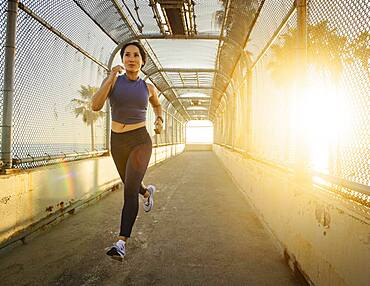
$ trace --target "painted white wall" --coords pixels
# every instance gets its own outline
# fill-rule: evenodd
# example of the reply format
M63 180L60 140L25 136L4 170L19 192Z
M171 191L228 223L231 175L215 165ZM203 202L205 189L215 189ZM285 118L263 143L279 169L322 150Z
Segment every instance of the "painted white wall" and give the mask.
M0 176L0 244L5 243L14 235L60 210L79 202L90 198L104 190L108 190L121 182L113 161L110 156L106 156L95 158L63 163L27 170L14 174ZM153 149L152 156L148 167L150 167L184 151L185 144L178 144L159 147Z
M366 207L346 199L336 194L312 185L302 185L288 174L253 160L244 158L241 154L234 152L219 145L214 145L213 149L231 175L234 181L245 195L267 228L272 234L283 255L289 256L292 269L295 263L314 285L335 286L345 285L352 286L369 285L370 277L369 265L370 259L370 210Z

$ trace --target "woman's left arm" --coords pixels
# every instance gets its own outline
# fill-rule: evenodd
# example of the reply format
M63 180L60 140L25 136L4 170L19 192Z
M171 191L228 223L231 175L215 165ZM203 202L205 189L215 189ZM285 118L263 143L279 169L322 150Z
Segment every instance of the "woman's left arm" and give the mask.
M151 104L156 118L154 124L157 130L159 130L159 134L161 132L163 123L164 121L162 112L162 108L160 102L155 88L152 84L148 83L147 84L149 92L149 101Z

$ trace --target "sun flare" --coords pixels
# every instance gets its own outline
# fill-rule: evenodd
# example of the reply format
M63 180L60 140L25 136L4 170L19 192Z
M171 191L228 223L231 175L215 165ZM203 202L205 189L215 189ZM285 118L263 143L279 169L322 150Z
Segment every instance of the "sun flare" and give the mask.
M297 107L295 115L296 119L293 128L304 138L301 138L307 146L308 158L310 168L318 171L327 173L336 160L336 156L340 138L344 131L344 127L348 122L350 113L348 109L344 111L344 106L343 102L344 96L342 89L339 88L337 82L329 79L321 74L312 71L308 75L308 83L304 89L299 94L299 98L297 102Z

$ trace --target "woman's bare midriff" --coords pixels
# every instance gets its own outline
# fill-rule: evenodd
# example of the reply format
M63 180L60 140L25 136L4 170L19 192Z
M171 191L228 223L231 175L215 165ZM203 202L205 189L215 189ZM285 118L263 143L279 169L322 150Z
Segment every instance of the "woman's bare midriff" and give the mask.
M111 126L112 131L116 133L120 133L129 131L140 128L146 126L146 122L145 121L133 124L127 124L119 123L121 122L112 121L112 128Z

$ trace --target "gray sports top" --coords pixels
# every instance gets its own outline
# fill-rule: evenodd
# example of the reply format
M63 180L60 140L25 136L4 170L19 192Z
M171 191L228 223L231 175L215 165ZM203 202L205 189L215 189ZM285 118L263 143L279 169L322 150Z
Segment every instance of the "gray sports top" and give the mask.
M134 81L127 78L126 74L118 76L113 89L109 97L111 109L112 120L115 121L126 124L132 124L141 122L146 120L147 107L148 107L149 92L146 83L140 78Z

